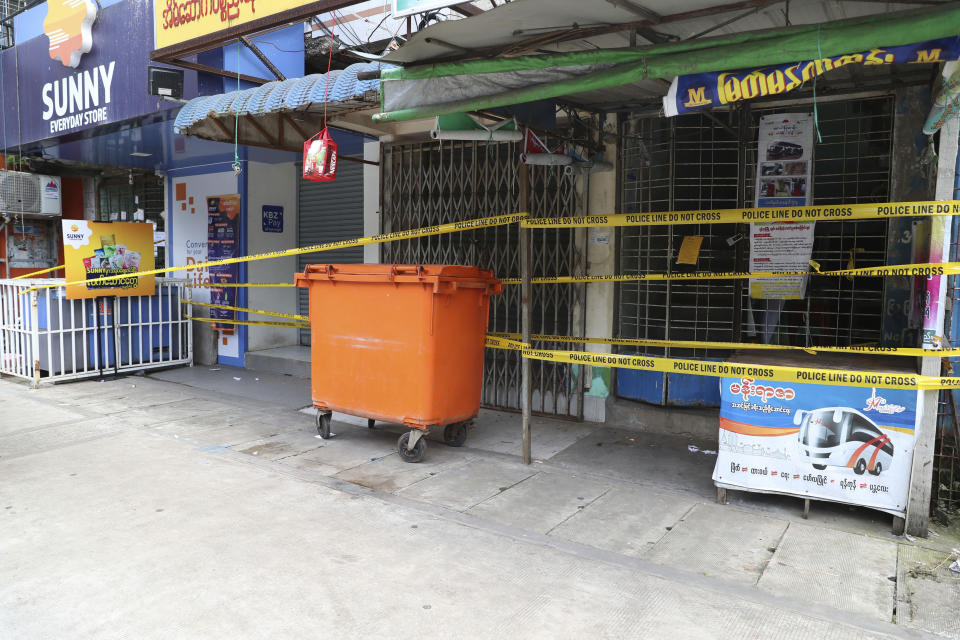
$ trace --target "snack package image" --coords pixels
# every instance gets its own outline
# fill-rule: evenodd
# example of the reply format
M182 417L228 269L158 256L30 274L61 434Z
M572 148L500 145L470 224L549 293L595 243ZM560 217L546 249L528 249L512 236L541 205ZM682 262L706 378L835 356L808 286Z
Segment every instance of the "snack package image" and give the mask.
M124 267L127 268L139 269L141 257L139 253L131 250L124 251Z

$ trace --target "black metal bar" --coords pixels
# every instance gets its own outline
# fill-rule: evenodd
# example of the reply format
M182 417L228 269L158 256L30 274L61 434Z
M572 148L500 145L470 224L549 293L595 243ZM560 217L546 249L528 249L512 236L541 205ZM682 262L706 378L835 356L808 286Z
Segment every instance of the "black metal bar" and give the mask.
M286 76L275 66L259 48L256 44L252 42L248 36L244 35L239 37L239 39L264 65L267 69L271 71L277 79L281 81L286 80Z

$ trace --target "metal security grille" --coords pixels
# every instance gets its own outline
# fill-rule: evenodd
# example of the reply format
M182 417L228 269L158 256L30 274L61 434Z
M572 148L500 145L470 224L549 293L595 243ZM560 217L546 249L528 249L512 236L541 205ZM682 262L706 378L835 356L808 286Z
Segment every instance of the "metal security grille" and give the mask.
M161 213L165 210L164 178L154 175L137 175L131 185L128 178L121 178L106 180L99 185L98 194L98 219L102 221L133 220L133 212L139 209L144 209L144 220L154 223L156 232L164 232L164 221ZM164 251L158 251L155 255L155 267L164 268Z
M327 242L353 239L363 236L363 165L355 162L341 162L338 168L336 181L315 183L307 180L299 180L297 246L302 247ZM322 263L327 264L363 263L363 247L350 247L319 253L298 255L298 271L302 272L308 264ZM298 313L309 316L309 298L307 289L298 289ZM300 345L310 345L310 329L300 329L299 334Z
M742 172L741 147L735 128L718 126L703 114L671 119L628 119L623 126L623 211L637 212L736 207L742 196L740 190ZM736 332L737 304L742 283L738 281L675 281L627 283L620 284L619 336L629 338L692 340L728 340ZM737 225L682 225L682 226L621 227L620 272L626 274L690 272L700 270L724 271L735 270L740 247L728 245L727 240L738 233ZM702 236L703 240L697 265L679 265L675 259L685 236ZM645 350L655 355L693 356L692 350Z
M815 144L813 172L813 204L820 205L884 202L889 200L893 128L893 97L822 104L818 109L822 141ZM785 301L771 342L777 344L843 346L866 342L880 342L882 337L883 293L884 278L813 277L809 279L805 299ZM881 219L843 222L817 222L812 257L825 270L886 265L888 220ZM753 203L756 154L756 128L761 114L775 111L755 112L751 125L750 142L747 146L747 205ZM743 291L744 324L749 321L748 293ZM763 315L753 300L755 322L760 323ZM808 107L793 110L810 111Z
M798 345L847 345L881 339L883 280L810 277L805 300L778 302L750 299L745 281L693 281L625 283L619 284L619 337L711 341L760 341L765 318L775 319L770 343ZM757 128L762 114L810 111L810 106L778 109L736 110L718 114L692 114L671 119L627 117L622 120L622 210L647 212L753 206ZM888 200L893 116L891 97L819 105L820 142L815 144L813 199L814 204L847 204ZM727 224L620 228L620 273L748 270L749 226ZM887 221L817 222L812 258L825 270L846 268L852 259L856 267L884 265L886 258ZM677 265L677 253L685 236L703 236L703 243L696 265ZM729 352L703 350L645 349L646 354L724 358Z
M519 144L489 144L482 142L446 142L385 146L382 164L383 232L388 232L520 211ZM519 233L516 224L408 240L382 245L382 261L390 263L466 264L492 269L499 278L520 276ZM582 419L582 379L572 365L532 361L533 412ZM532 303L533 331L583 336L584 285L534 286ZM578 179L554 167L529 167L529 203L532 216L562 216L576 213L584 200L578 190ZM574 229L537 230L532 233L533 275L584 273L583 245ZM520 408L520 358L516 352L488 349L485 357L483 402L486 406L509 409ZM489 325L491 331L520 332L520 286L506 286L502 295L492 298ZM570 343L555 348L581 349Z

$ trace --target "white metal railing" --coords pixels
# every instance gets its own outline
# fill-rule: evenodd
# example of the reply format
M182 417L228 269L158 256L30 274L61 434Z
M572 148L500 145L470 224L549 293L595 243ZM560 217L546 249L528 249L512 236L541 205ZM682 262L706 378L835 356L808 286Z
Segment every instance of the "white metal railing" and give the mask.
M193 361L191 305L180 301L193 299L186 280L157 277L154 295L121 297L105 296L94 299L66 300L63 279L0 280L0 373L34 381L35 386L42 381L56 381L187 364ZM25 293L29 288L38 284L61 286Z

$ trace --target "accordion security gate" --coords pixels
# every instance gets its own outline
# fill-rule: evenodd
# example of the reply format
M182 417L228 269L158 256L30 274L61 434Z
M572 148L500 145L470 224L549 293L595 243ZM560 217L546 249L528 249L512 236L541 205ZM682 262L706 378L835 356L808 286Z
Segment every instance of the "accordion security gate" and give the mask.
M519 158L522 146L518 143L446 142L385 146L382 159L382 232L414 228L521 211L522 200ZM467 264L492 269L498 278L520 277L519 230L517 224L393 242L382 246L381 261L395 263ZM531 361L532 413L582 420L583 371L574 365ZM585 284L533 286L532 304L532 332L583 336ZM582 191L583 179L564 174L562 167L528 166L528 210L532 217L577 215L587 199ZM532 230L532 275L573 275L585 273L583 231L574 229ZM520 410L521 380L520 355L513 351L488 349L485 355L482 402L486 407ZM505 286L503 294L491 300L489 331L520 333L521 314L520 286ZM583 345L554 343L557 349L581 350Z

